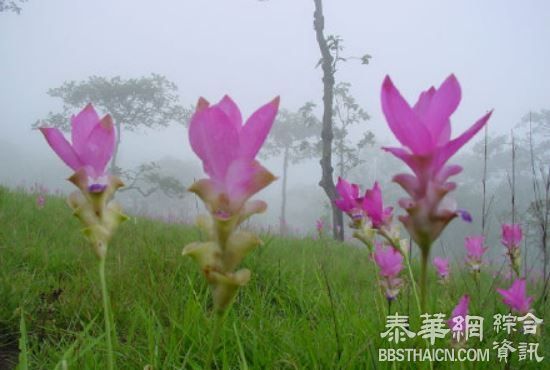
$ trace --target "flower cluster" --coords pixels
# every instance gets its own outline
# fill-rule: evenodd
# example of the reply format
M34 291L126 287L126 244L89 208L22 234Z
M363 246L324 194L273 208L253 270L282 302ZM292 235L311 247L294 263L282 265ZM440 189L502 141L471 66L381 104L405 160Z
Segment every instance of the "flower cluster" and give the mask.
M76 191L69 195L68 202L76 215L85 227L83 231L90 241L94 252L100 260L105 258L108 244L116 229L120 223L127 219L116 202L112 201L114 194L123 184L120 179L106 172L106 167L113 154L115 142L115 135L111 115L106 115L100 119L92 104L88 104L80 113L71 118L71 143L69 143L57 128L42 127L40 130L51 147L64 163L68 165L75 173L68 179L81 191Z
M497 289L497 291L503 298L503 302L513 310L521 314L525 314L531 310L531 304L534 298L526 296L526 281L523 279L516 279L508 290L502 289Z
M520 250L520 246L523 236L521 225L517 224L502 224L502 235L501 240L502 244L506 247L507 254L510 261L510 265L518 277L520 276L521 256Z
M423 252L427 254L433 241L438 237L449 222L458 215L469 221L470 217L466 212L458 210L455 202L447 194L456 188L456 184L448 181L449 177L458 174L463 169L457 165L447 165L447 161L485 125L492 113L487 113L465 132L451 141L451 129L450 116L457 108L461 98L460 86L455 76L451 74L437 90L433 87L421 93L417 102L412 108L404 99L388 77L384 80L381 98L383 111L390 128L403 147L388 147L384 149L403 161L412 170L413 174L398 174L392 179L406 191L410 198L400 200L399 204L406 210L407 214L399 218Z
M382 243L377 242L373 256L375 262L379 268L379 271L382 278L381 284L385 290L386 298L390 301L395 299L400 290L402 285L402 280L398 277L403 267L403 256L400 251L391 246L386 246Z
M230 305L239 287L244 285L250 280L251 272L247 269L237 269L244 257L262 243L259 237L252 233L239 230L239 226L252 215L266 211L267 204L261 200L249 201L251 197L274 181L275 177L255 159L271 128L278 110L278 98L260 108L243 124L240 110L230 97L225 96L220 102L212 106L204 99L200 99L189 126L189 138L192 149L201 160L208 178L198 180L188 189L200 197L210 214L209 218L200 217L198 223L206 231L209 241L189 243L183 250L183 255L189 255L197 261L212 290L214 306L217 312L224 312Z
M465 259L472 272L477 273L480 271L481 266L483 263L483 256L489 248L484 247L485 237L480 235L481 236L469 236L465 238L465 248L467 252L467 255Z
M339 198L334 201L337 207L349 216L351 220L349 225L354 231L354 237L362 241L372 251L374 247L374 241L377 233L390 241L392 245L400 245L399 232L392 223L393 217L393 207L384 207L381 188L376 181L372 189L366 189L364 196L360 196L360 188L358 184L351 183L339 177L336 187Z
M436 270L441 282L444 283L448 281L450 271L449 260L450 259L437 256L433 259L433 263L436 269Z
M447 324L453 332L453 337L459 340L461 336L457 333L464 333L467 328L466 324L465 319L469 312L469 308L470 298L468 295L463 295L460 299L458 304L454 308L451 314L451 316Z

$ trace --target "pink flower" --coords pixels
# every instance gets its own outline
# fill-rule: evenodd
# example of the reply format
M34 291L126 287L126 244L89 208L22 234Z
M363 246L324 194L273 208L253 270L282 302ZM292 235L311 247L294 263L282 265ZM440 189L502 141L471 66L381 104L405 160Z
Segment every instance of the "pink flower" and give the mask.
M393 300L399 292L402 280L397 277L403 268L403 255L396 249L390 246L384 247L382 243L376 243L375 251L373 255L375 262L380 269L380 274L383 278L382 284L386 291L386 296L388 300Z
M468 315L469 309L470 298L468 295L464 295L460 298L459 302L452 311L450 320L448 321L448 325L452 330L455 325L453 321L456 317L462 317L464 320L460 332L464 332L466 328L465 319L466 321L466 315Z
M362 203L363 199L359 195L360 190L359 185L350 183L340 177L339 178L336 186L336 190L339 196L335 201L336 206L343 212L347 214L354 220L359 220L363 218Z
M399 251L392 247L385 247L380 243L376 243L376 248L374 254L374 259L376 263L380 269L380 274L385 277L392 276L397 276L403 268L403 255Z
M484 247L484 236L479 236L470 236L465 238L465 247L467 251L466 261L474 271L479 270L482 263L482 259L484 254L489 248Z
M413 238L421 248L428 249L433 242L452 219L458 215L470 220L469 214L458 210L454 201L447 197L448 193L456 188L456 183L446 181L450 176L458 174L463 169L457 165L446 165L447 161L481 129L489 119L491 112L487 113L466 131L454 139L451 139L451 129L450 116L457 108L461 98L460 86L454 75L450 75L437 90L433 87L422 93L413 108L405 101L388 76L384 80L381 97L383 111L390 128L403 147L384 148L407 164L415 174L397 174L393 179L409 194L410 198L401 200L400 205L407 211L408 215L399 217Z
M448 258L443 258L438 256L433 259L433 263L436 268L437 272L440 277L440 278L445 279L448 277L450 271L449 262Z
M503 298L503 302L513 310L514 310L521 314L525 314L530 311L530 306L533 299L532 297L526 297L526 281L523 279L516 279L508 290L502 289L497 289L497 291Z
M42 209L44 207L45 203L45 196L43 194L39 194L36 199L36 205L38 209Z
M72 169L77 172L82 169L85 173L92 183L89 187L89 191L94 192L102 191L106 185L105 170L106 166L113 154L115 142L115 136L112 119L110 115L105 115L101 120L92 105L88 104L79 114L71 118L71 138L72 144L68 142L60 131L56 128L41 127L40 130L50 146L63 161Z
M520 244L522 240L522 230L521 225L517 224L502 224L502 236L501 240L502 244L506 246L509 249L519 248Z
M230 97L225 96L220 102L212 106L205 99L200 98L195 112L191 119L189 130L189 138L192 149L202 161L204 170L210 178L199 180L189 189L196 193L207 205L212 213L222 218L226 218L238 212L243 206L247 199L264 188L276 178L255 159L265 140L272 126L278 110L279 102L278 97L260 108L243 124L240 110ZM255 208L255 213L266 208L265 202L259 202L249 205Z
M324 223L322 219L318 219L317 221L316 219L316 228L318 232L318 233L322 233L324 228Z
M381 190L378 182L375 182L373 188L366 191L363 201L363 208L372 223L373 228L378 229L384 226L388 226L391 223L393 207L384 208Z

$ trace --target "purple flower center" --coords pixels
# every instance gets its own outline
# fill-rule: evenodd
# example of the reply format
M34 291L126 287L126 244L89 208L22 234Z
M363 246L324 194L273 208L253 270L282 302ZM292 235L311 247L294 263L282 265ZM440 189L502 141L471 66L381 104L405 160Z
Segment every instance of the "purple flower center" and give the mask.
M468 211L464 210L457 210L456 212L458 216L460 216L463 221L470 223L474 220L473 219L471 215Z
M105 184L93 184L88 187L88 191L92 193L100 193L104 191L106 189L107 185Z

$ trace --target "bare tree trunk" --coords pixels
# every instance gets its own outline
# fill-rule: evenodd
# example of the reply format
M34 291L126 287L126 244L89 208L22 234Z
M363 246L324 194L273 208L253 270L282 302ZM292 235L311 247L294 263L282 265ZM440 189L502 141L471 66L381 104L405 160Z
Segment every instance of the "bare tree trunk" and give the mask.
M289 148L285 146L283 161L283 166L282 189L282 201L281 205L280 224L280 232L283 236L287 231L286 212L286 204L287 182L288 166Z
M120 123L117 119L115 122L116 134L116 138L115 145L111 162L110 166L110 170L111 174L113 174L117 175L119 171L117 165L117 163L118 151L121 139L121 128Z
M343 139L339 141L339 175L341 178L345 178L345 173L344 154L344 146Z
M533 194L534 192L533 210L536 220L539 224L541 236L541 245L543 256L543 277L544 283L541 295L544 304L546 304L548 296L548 288L550 277L548 270L549 258L547 241L548 235L548 229L550 217L550 165L548 168L548 172L546 177L542 168L541 169L541 180L544 186L544 196L543 196L539 186L537 173L535 169L535 159L533 143L533 135L531 117L531 113L529 113L529 135L530 157L532 174Z
M314 18L314 27L316 34L316 38L321 52L323 76L322 80L324 88L323 99L323 108L322 131L321 135L322 141L322 156L320 163L322 170L322 177L319 184L325 192L330 202L332 208L333 234L334 238L342 241L344 237L343 218L342 212L336 206L334 202L336 198L336 190L333 177L332 156L333 124L332 120L333 116L334 84L335 84L333 64L334 60L324 35L324 19L321 0L314 0L315 7Z
M516 207L515 194L515 183L516 185L515 178L516 173L515 168L515 160L516 156L515 139L514 134L512 129L511 133L512 149L512 176L511 189L512 195L511 199L512 211L512 223L515 224Z
M488 125L485 125L484 132L484 164L483 168L482 189L482 212L481 216L482 220L481 225L482 236L486 236L485 232L486 226L486 216L487 218L486 209L486 190L487 168L488 146Z

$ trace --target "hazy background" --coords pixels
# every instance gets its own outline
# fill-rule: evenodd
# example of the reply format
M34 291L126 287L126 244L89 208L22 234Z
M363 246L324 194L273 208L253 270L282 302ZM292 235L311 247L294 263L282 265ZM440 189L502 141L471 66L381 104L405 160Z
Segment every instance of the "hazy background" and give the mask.
M0 183L11 185L41 183L52 189L71 189L64 179L71 173L56 157L38 131L30 130L34 121L61 107L61 102L47 96L46 91L68 80L83 80L92 75L134 77L156 73L164 75L178 85L182 104L191 106L201 95L214 102L229 93L242 109L245 117L278 94L283 107L296 111L306 100L317 103L319 116L322 95L321 70L314 68L320 56L313 29L313 0L274 0L261 2L252 0L148 1L125 0L113 1L28 0L19 16L13 13L0 13ZM372 117L365 127L354 128L358 136L366 128L376 133L377 146L394 142L382 116L379 96L382 79L388 73L405 96L413 103L421 91L433 84L438 86L451 72L456 74L462 86L463 100L453 119L453 134L459 134L489 109L495 109L489 124L491 134L507 134L527 112L550 107L550 47L550 2L546 1L394 1L324 0L325 33L343 36L346 56L373 55L367 67L354 60L340 65L336 80L351 82L353 95ZM190 151L185 126L175 123L167 128L125 134L119 153L121 167L132 167L145 161L173 158L184 161L200 175L199 162ZM290 168L288 221L303 230L312 230L314 221L323 210L323 192L317 185L320 175L318 160L312 160ZM390 176L379 163L392 160L383 153L371 165L355 171L351 177L369 187L375 177L389 180ZM261 195L270 201L270 213L256 219L264 225L277 225L279 184L275 183ZM272 159L265 165L280 176L281 160ZM384 181L391 194L402 195L398 188ZM181 213L194 214L195 209L182 208Z

